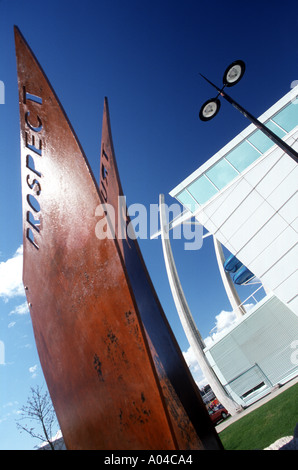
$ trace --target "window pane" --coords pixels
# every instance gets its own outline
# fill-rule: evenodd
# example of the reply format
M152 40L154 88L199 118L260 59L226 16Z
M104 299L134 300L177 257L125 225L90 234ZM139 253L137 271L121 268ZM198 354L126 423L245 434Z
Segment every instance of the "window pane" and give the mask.
M265 153L268 149L274 145L273 141L268 137L260 130L256 130L248 139L248 141L252 143L260 152Z
M213 195L217 193L216 189L207 178L204 175L199 178L193 183L188 186L188 191L192 194L199 204L202 204L209 200Z
M226 159L240 172L241 172L245 169L258 158L260 157L259 152L252 147L248 142L243 142L237 147L225 156Z
M274 122L270 121L268 121L265 125L276 134L281 138L283 138L286 134L286 132L285 132L277 126Z
M285 108L273 117L271 119L281 126L284 129L288 132L298 125L298 107L297 100L295 100L295 102L290 104Z
M193 199L187 192L187 191L184 190L176 196L176 199L186 208L192 212L193 212L199 207Z
M231 167L231 166L228 162L223 159L222 159L214 165L211 169L206 172L206 174L219 190L226 186L229 182L233 180L238 174L235 169Z

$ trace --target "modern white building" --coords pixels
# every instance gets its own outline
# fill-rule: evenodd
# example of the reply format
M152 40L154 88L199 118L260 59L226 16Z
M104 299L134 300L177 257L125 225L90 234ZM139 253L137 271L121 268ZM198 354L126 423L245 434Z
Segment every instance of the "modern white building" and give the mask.
M263 132L251 124L169 193L186 208L179 222L194 216L213 236L219 268L231 305L238 318L236 325L222 338L204 351L208 363L231 398L241 406L247 406L278 384L283 383L298 374L298 364L293 361L293 345L298 344L298 174L297 163L272 142ZM276 103L258 119L298 152L298 86ZM247 313L241 304L235 285L249 282L251 278L259 278L267 294L264 299ZM229 260L224 257L222 247L226 248L231 254Z

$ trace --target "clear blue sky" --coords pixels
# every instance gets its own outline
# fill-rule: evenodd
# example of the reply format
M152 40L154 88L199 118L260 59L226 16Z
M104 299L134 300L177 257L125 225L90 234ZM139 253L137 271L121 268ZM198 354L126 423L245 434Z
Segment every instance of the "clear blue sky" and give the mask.
M0 449L30 449L37 443L17 430L15 424L16 413L26 401L31 387L44 382L34 341L29 314L24 305L25 299L17 278L21 260L20 249L14 257L22 242L19 129L19 117L13 24L18 26L36 55L59 98L80 140L95 175L98 180L102 114L104 95L109 99L114 145L123 187L128 203L156 204L160 193L164 193L169 204L174 202L167 193L249 124L234 108L224 102L219 115L207 124L198 120L200 105L215 93L199 76L201 72L220 85L224 69L235 59L245 60L247 68L243 80L229 93L257 117L291 89L291 82L298 79L298 8L296 0L231 2L190 0L113 0L83 1L49 0L25 2L21 0L0 0L0 79L5 83L5 104L0 104L0 189L1 193L0 206L0 339L5 345L5 364L0 364ZM199 251L184 251L184 240L175 240L173 246L177 267L188 302L203 337L207 337L215 324L215 318L222 310L231 311L219 276L211 240L207 239ZM140 246L158 295L183 351L187 351L188 343L179 322L168 284L162 254L161 240L140 240Z

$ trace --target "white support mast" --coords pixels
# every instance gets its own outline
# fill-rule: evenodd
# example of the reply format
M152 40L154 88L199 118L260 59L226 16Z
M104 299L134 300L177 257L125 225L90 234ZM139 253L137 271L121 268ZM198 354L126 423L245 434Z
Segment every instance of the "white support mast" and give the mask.
M196 326L188 305L180 282L174 260L169 238L169 225L167 220L163 194L161 194L159 203L160 205L160 213L161 235L164 258L169 282L171 290L177 311L188 341L194 352L198 361L201 370L216 396L223 406L228 410L232 416L243 408L229 396L210 365L204 353L205 344Z

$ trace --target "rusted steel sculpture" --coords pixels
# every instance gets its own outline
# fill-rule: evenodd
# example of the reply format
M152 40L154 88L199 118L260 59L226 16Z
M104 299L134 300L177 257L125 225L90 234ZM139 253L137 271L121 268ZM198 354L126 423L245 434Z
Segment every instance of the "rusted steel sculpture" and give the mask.
M39 356L67 449L157 449L220 449L221 445L156 295L136 241L113 237L97 238L95 225L100 221L111 227L110 215L100 209L106 201L117 209L118 195L123 195L116 165L111 135L108 108L105 99L102 138L101 173L99 188L94 178L79 142L53 90L21 33L15 27L15 32L20 108L24 262L23 278ZM124 221L128 220L123 207Z

